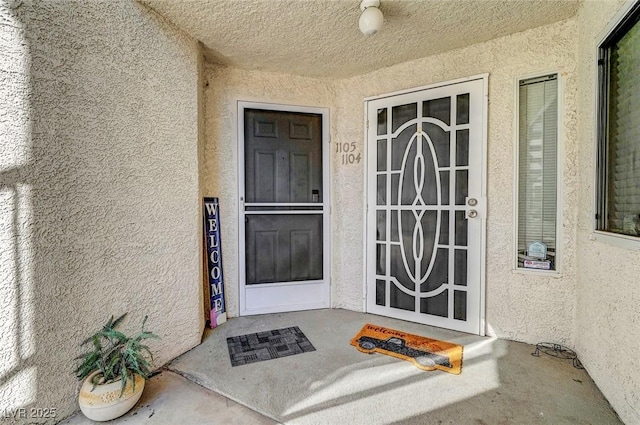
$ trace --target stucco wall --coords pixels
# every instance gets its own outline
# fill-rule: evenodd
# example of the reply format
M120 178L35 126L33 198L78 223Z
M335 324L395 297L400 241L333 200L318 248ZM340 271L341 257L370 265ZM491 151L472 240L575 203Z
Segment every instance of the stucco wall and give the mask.
M124 329L136 330L145 314L149 315L148 327L163 338L152 343L158 366L199 343L202 327L199 243L201 238L198 189L197 112L198 49L196 43L175 30L133 1L1 1L0 6L0 229L0 407L3 417L21 407L56 408L58 420L76 410L75 357L81 352L78 343L101 326L111 314L130 313ZM41 422L28 416L18 422Z
M577 247L578 269L577 308L577 352L589 373L625 423L630 424L640 423L640 357L637 352L640 345L640 252L624 249L591 239L594 211L594 190L595 126L596 48L605 29L625 1L586 1L582 6L578 16L580 35L579 68L580 82L578 134L579 145L577 160L580 172L579 181Z
M249 71L226 67L207 65L205 69L205 140L202 183L204 196L215 196L220 198L220 209L222 228L222 250L227 312L229 317L237 316L239 311L238 276L238 227L237 130L237 100L286 104L299 106L332 107L333 99L330 82L326 80L274 73L255 71Z
M487 286L487 320L490 334L526 342L553 341L573 346L575 306L575 230L576 177L575 160L576 153L575 100L576 89L575 58L576 21L569 20L451 52L406 63L345 80L320 80L261 72L209 66L207 72L206 106L205 194L222 197L224 265L228 305L231 315L237 314L237 197L236 100L251 100L331 107L331 127L332 143L355 142L364 159L363 102L366 97L489 72L489 114ZM564 193L563 270L560 279L512 272L513 233L513 183L515 78L547 71L561 72L564 89ZM356 310L363 309L364 160L357 164L343 165L332 148L332 306Z

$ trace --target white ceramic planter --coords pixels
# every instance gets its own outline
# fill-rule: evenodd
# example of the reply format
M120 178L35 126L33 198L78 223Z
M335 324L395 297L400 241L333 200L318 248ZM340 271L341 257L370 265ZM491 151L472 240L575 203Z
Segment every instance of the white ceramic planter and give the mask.
M96 371L86 378L80 390L79 399L79 405L81 410L86 417L95 421L107 421L121 416L128 412L137 402L141 396L144 388L145 380L140 376L134 373L135 385L134 391L134 380L128 380L124 391L121 396L121 381L117 381L106 384L98 385L93 389L92 378L99 373Z

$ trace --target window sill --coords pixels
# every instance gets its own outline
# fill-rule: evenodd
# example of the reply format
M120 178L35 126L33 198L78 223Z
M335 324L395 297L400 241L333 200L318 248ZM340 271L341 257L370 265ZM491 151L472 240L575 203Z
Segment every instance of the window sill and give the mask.
M603 243L627 250L632 250L636 251L640 250L640 237L632 236L601 231L595 231L591 232L590 239L591 240Z
M517 274L536 276L550 278L562 278L562 273L558 271L554 270L541 270L537 269L519 268L512 269L512 273Z

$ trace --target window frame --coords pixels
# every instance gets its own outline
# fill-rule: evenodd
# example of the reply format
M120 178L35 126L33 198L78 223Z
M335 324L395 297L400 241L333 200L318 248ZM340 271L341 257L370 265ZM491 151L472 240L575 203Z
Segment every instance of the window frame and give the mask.
M513 230L512 257L512 271L519 274L538 275L548 277L562 277L563 263L563 225L562 227L564 198L563 192L564 172L563 166L564 162L564 137L565 133L564 126L564 87L565 83L563 74L557 69L514 77L514 84L515 99L514 106L514 156L513 217L514 221ZM556 146L557 150L556 175L556 229L555 270L544 270L519 267L518 260L519 214L519 189L520 177L519 173L520 137L520 85L521 81L544 77L552 74L556 74L557 84L557 136Z
M629 250L640 250L640 236L635 236L604 230L608 198L607 164L609 108L608 108L610 79L609 62L609 56L612 45L626 34L634 25L633 20L635 14L640 14L640 0L628 0L617 13L603 30L594 48L596 61L595 74L595 99L594 176L594 190L591 239Z

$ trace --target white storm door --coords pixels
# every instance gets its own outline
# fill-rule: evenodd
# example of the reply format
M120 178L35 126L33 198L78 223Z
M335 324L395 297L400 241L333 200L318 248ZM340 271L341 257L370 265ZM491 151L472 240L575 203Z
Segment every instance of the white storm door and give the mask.
M486 76L367 101L368 128L367 133L367 286L366 304L367 312L475 334L484 334L484 249L486 214L485 182L486 158Z
M239 265L240 315L248 315L323 308L330 308L329 263L329 187L327 175L328 159L328 113L326 109L239 102L238 112L239 156Z

